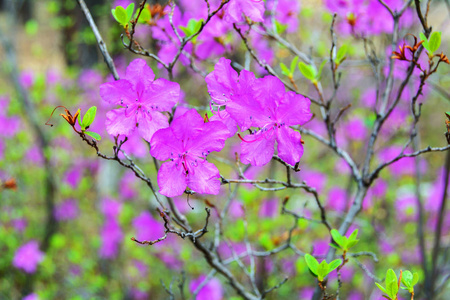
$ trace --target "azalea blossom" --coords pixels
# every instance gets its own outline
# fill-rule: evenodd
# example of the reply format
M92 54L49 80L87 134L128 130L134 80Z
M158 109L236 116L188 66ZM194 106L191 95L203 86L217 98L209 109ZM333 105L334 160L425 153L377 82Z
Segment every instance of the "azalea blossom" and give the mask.
M302 125L311 119L312 115L310 111L310 100L304 96L291 92L285 92L284 84L277 78L273 76L267 76L256 81L254 90L236 97L232 96L232 100L227 106L227 110L235 121L236 120L242 131L254 126L259 128L243 138L242 137L241 150L241 161L246 164L250 163L255 166L262 166L268 163L273 158L275 142L277 142L277 146L278 156L290 165L294 165L299 161L303 154L303 147L301 141L301 136L299 132L292 129L290 126Z
M135 59L129 65L126 70L126 74L124 78L116 81L102 84L100 88L100 94L103 100L115 105L122 105L122 108L115 109L107 113L106 118L106 124L107 132L113 136L122 135L129 136L137 127L139 135L149 142L154 133L158 130L169 126L168 121L166 116L160 112L170 111L178 101L180 94L180 88L178 84L162 78L154 80L155 76L152 70L143 59Z
M21 269L27 273L34 273L36 270L38 265L44 258L44 253L40 251L38 242L34 240L31 240L17 249L14 256L13 263L14 267Z
M211 151L220 151L224 146L225 141L229 134L229 132L224 124L217 121L213 121L205 123L202 117L193 108L181 116L173 120L170 127L157 131L154 135L150 143L151 147L151 155L160 160L169 160L161 165L158 174L157 180L160 188L159 192L164 195L170 197L181 195L187 187L198 193L213 194L218 194L220 189L219 172L215 165L207 161L207 157Z
M240 94L247 93L252 90L252 86L256 79L253 73L246 70L242 70L239 75L231 66L231 60L222 57L215 66L214 71L207 75L205 79L211 99L211 111L215 114L209 119L214 122L215 120L223 122L227 127L230 132L229 137L233 136L237 131L237 122L231 117L226 108L226 104L232 102L231 97L234 96L239 97Z
M244 15L250 19L255 22L262 22L264 21L263 17L265 8L264 7L264 0L230 0L226 7L225 19L227 22L234 23L240 22L245 20L243 16Z

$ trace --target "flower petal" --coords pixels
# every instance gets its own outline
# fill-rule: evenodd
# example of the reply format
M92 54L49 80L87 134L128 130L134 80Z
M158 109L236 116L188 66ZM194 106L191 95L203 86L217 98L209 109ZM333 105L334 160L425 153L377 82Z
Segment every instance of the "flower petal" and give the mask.
M186 188L186 176L183 167L179 166L177 168L174 162L164 162L161 166L158 172L157 180L159 188L159 192L163 195L168 197L172 197L182 195Z
M272 158L274 153L275 137L273 130L268 131L264 132L259 131L259 132L253 135L248 135L243 138L247 141L241 141L241 153L240 158L242 163L247 164L249 163L254 166L263 166L267 164Z
M115 109L110 111L106 114L106 128L108 133L113 136L122 135L128 136L133 132L136 127L136 117L135 113L130 113L128 117L125 112L126 110L124 107L119 109Z
M199 166L191 168L194 171L188 174L187 180L187 184L189 188L198 193L207 194L211 194L218 195L220 188L220 181L218 180L220 177L219 171L215 165L207 161L205 161L197 164Z
M219 61L214 67L214 71L208 74L205 79L206 83L207 83L208 91L215 105L216 104L223 105L230 100L230 94L235 93L237 88L238 74L231 66L231 60L222 57Z
M154 133L152 138L150 142L151 148L151 155L159 160L166 160L171 158L171 157L183 152L183 146L181 142L174 134L171 128L164 128L166 129L161 129Z
M159 112L150 110L149 112L140 112L137 119L138 125L138 131L142 138L149 142L150 142L153 135L156 131L160 129L167 128L169 124L166 116Z
M281 103L278 107L277 114L277 119L283 122L289 126L299 125L303 125L311 119L312 115L310 108L311 101L307 98L301 95L297 94L293 92L287 92Z
M134 102L136 97L136 93L134 93L132 85L129 81L124 79L119 80L105 83L100 86L100 95L103 100L107 102L115 105L122 104L121 101L122 99L124 105Z
M186 148L192 155L197 156L206 156L203 152L220 151L225 146L225 142L229 135L229 131L225 125L221 122L217 121L210 121L210 122L202 124L202 132L196 136L189 138L186 142Z
M149 86L154 79L155 76L151 68L147 64L145 60L139 58L132 61L128 66L126 72L125 78L132 83L133 87L135 90L139 83L143 84L145 89Z
M187 141L188 139L192 139L202 132L204 124L205 124L203 119L195 109L191 109L179 117L173 120L171 126L173 132L178 139Z
M231 137L235 135L237 131L237 124L235 120L231 118L230 114L225 110L222 111L218 112L217 112L212 116L208 119L211 121L219 121L226 125L228 130L229 130L229 134L228 137Z
M261 105L251 92L245 94L232 96L232 102L228 103L226 109L232 118L237 122L240 127L240 131L244 131L253 126L262 127L271 121L268 117L267 113L265 114L263 109Z
M301 142L301 137L300 133L286 126L281 126L283 127L277 129L277 137L276 137L278 144L277 148L278 152L278 156L284 161L289 164L293 166L298 162L299 162L303 154L303 146Z
M146 88L145 92L142 94L141 99L142 103L149 109L152 107L159 111L169 111L178 103L180 96L180 87L178 83L169 81L163 78L159 78Z

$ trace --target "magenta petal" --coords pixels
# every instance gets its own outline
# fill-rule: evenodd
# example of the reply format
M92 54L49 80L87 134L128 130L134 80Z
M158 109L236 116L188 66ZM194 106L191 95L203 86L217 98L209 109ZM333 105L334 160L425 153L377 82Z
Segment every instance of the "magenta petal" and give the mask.
M133 91L132 84L128 80L122 79L117 81L105 83L100 86L100 95L103 100L114 105L121 104L122 99L125 104L135 101L136 95Z
M286 125L290 126L299 125L303 125L311 119L312 115L310 108L311 101L307 98L301 95L297 94L293 92L287 92L284 97L281 104L278 106L277 115L277 119L283 121Z
M126 70L126 74L125 78L133 84L133 87L135 90L139 83L143 84L145 89L149 86L154 79L155 76L151 68L147 64L145 60L139 58L132 61L128 66Z
M151 148L151 155L159 160L165 160L170 159L173 155L177 155L183 152L183 146L181 142L174 134L171 128L166 128L157 131L153 136L150 142Z
M138 114L138 131L141 137L145 139L146 141L150 142L152 137L156 131L160 129L167 128L169 124L166 116L159 112L155 111L151 111L147 112L142 112Z
M231 118L230 114L225 110L222 111L218 112L217 112L212 116L208 119L211 121L218 121L222 122L226 126L229 131L229 133L228 137L231 137L235 135L237 131L237 124L235 120Z
M185 190L187 185L186 182L186 176L183 167L179 166L178 165L178 169L173 162L167 162L162 164L158 172L157 181L160 189L159 192L163 195L168 197L172 197L182 195Z
M163 111L171 111L174 106L178 103L180 96L180 87L178 83L172 82L162 78L159 78L152 83L145 91L142 96L142 103L149 109L155 108L156 110Z
M204 124L205 124L203 119L195 109L191 109L179 117L173 120L171 127L175 135L178 139L185 140L192 139L202 132Z
M226 109L232 118L237 122L240 127L240 131L244 131L253 126L260 127L272 121L268 118L269 114L265 113L259 102L253 97L255 96L249 93L244 95L236 95L232 97L232 102L227 104Z
M186 147L192 155L199 156L205 156L203 152L219 151L223 149L226 140L229 135L229 131L225 125L221 122L217 121L211 121L203 124L203 128L202 133L195 137L195 139L188 139L186 143Z
M200 163L198 163L198 166L193 168L194 171L188 175L187 180L187 184L189 188L198 193L208 194L212 194L217 195L220 189L220 181L218 180L220 177L219 171L215 165L206 161Z
M255 22L262 22L264 21L263 17L264 11L264 3L266 3L262 0L234 0L239 2L240 6L242 12L252 20Z
M207 75L205 79L208 89L210 95L215 105L216 104L223 105L230 100L230 94L235 92L237 88L238 75L236 71L231 67L231 61L227 59L222 57L219 61L214 67L214 71Z
M126 110L125 108L121 108L117 109L111 111L106 114L106 128L108 133L113 136L122 135L128 136L133 132L136 127L136 116L134 112L129 114L128 117L125 112Z
M254 166L263 166L267 164L272 158L274 153L275 137L273 131L268 131L263 133L259 132L253 135L248 135L243 138L248 142L242 141L241 144L241 154L240 158L242 163L247 164L249 163Z
M299 162L303 154L303 146L301 143L301 137L300 133L290 128L284 126L277 129L277 137L276 137L278 144L277 148L278 152L278 156L284 161L289 164L293 166L298 162Z
M277 105L284 96L285 94L285 87L281 80L276 77L272 76L267 76L257 80L256 83L256 97L263 107L267 110L274 111Z

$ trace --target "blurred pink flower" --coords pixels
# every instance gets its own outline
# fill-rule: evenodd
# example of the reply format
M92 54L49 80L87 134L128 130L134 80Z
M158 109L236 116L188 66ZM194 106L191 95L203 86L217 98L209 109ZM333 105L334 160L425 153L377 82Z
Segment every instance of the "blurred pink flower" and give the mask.
M32 240L19 247L16 251L13 260L13 266L19 269L21 269L27 273L34 273L36 270L38 265L44 258L44 253L40 251L38 241Z

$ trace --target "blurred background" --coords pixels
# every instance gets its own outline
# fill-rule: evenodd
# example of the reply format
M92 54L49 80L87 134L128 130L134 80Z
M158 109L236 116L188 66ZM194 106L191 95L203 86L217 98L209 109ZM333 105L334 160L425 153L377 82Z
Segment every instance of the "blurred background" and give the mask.
M188 241L171 235L164 241L152 246L139 245L129 239L154 240L164 235L164 223L156 212L157 203L147 186L132 173L115 162L100 159L92 148L83 142L59 115L65 109L59 108L49 120L53 127L45 125L55 107L63 105L73 114L80 108L83 113L94 104L98 108L96 120L91 128L102 136L99 146L103 153L112 154L113 139L105 132L105 113L113 108L99 97L99 85L113 79L104 63L94 36L76 0L1 0L0 5L0 241L0 299L170 299L167 290L171 285L177 299L191 298L195 291L198 299L240 299L221 276L215 275L199 292L197 288L211 269ZM430 263L440 206L444 193L445 153L438 152L401 160L384 170L364 200L363 209L351 230L358 228L361 241L354 251L370 251L376 255L376 260L370 255L352 259L342 271L342 299L383 299L373 281L383 279L388 268L417 271L421 279L416 291L417 299L424 299L424 273L417 236L419 211L416 199L422 200L427 258L426 267ZM352 14L378 1L286 1L279 1L280 10L288 10L290 21L284 24L280 13L281 35L312 58L318 65L329 56L331 15L339 6L335 29L339 46L348 45L348 57L341 67L342 77L334 112L351 103L351 107L338 124L338 143L360 164L375 117L372 110L376 97L376 88L367 52L376 52L382 81L387 71L391 29L382 25L389 22L387 12L367 9L359 20L372 20L364 27L366 39L356 37L347 27ZM322 224L312 221L320 219L320 214L311 195L295 190L263 192L251 185L224 186L220 195L207 197L200 195L177 197L176 204L195 227L201 228L205 221L205 199L221 210L229 198L230 210L224 225L224 242L216 249L225 260L246 250L245 235L256 250L270 250L284 241L294 222L293 242L302 252L324 257L329 245L329 234ZM317 189L333 227L338 227L353 198L356 187L346 164L331 151L305 134L305 152L300 166L302 170L294 175L296 182L304 181ZM289 249L274 256L256 259L257 285L262 289L276 285L286 276L290 279L280 288L268 295L267 299L310 299L316 284L301 256ZM443 64L427 83L419 101L424 103L419 126L418 148L445 146L445 111L450 111L450 85L449 66ZM415 74L391 119L385 124L376 148L374 164L389 160L399 153L408 137L412 120L409 103L417 90L420 73ZM131 1L85 0L121 75L130 61L137 57L124 48L120 39L123 29L111 16L111 9L119 5L126 7ZM188 60L181 58L174 71L174 81L179 83L183 92L182 106L195 107L201 113L208 113L208 91L203 77L191 69ZM211 72L220 57L225 56L262 77L266 72L252 61L237 34L231 30L221 37L222 51L198 59L198 66L205 73ZM280 63L290 64L294 56L283 46L256 31L249 39L258 54L281 75ZM439 251L435 299L448 299L450 270L448 251L450 243L450 218L446 217L442 226ZM450 7L447 1L435 0L430 7L429 22L434 31L442 31L441 51L448 55L450 43ZM123 147L152 180L156 181L156 170L146 142L134 135ZM224 150L210 157L226 178L239 177L234 168L235 152L239 152L239 138L229 139ZM167 52L156 36L157 21L137 25L136 38L142 45L163 57ZM271 178L285 180L285 168L276 162L263 167L249 167L246 172L246 177L257 179ZM418 36L422 29L412 6L403 17L400 38L411 45L412 38L407 33ZM292 78L302 93L317 98L314 88L297 70ZM305 217L297 221L288 215L280 213L282 200L290 196L288 208ZM322 84L327 95L332 93L331 73L328 65L323 72ZM326 135L323 122L318 116L305 127ZM168 77L167 72L153 60L145 58L157 77ZM404 76L405 65L396 61L395 91ZM203 238L211 243L218 218L213 212L209 233ZM229 267L245 285L249 282L235 262ZM190 5L175 1L184 15L190 16ZM337 287L336 274L332 273L329 285L332 290ZM191 5L205 8L205 1L195 0ZM385 1L392 6L402 1ZM153 7L159 1L147 1ZM406 291L400 298L408 299ZM249 227L244 226L244 215Z

